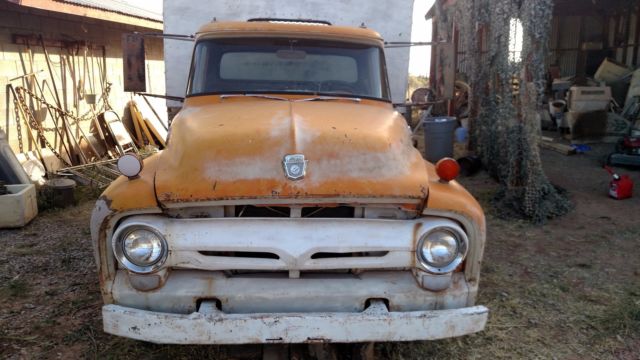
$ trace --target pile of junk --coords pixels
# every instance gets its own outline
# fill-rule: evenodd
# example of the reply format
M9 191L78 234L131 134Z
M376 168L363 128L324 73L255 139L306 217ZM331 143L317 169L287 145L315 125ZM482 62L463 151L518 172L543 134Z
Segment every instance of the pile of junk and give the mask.
M168 132L167 125L158 119L150 120L151 116L145 116L133 99L127 104L130 114L126 114L126 122L114 111L109 109L85 117L90 126L86 130L79 124L85 120L68 113L54 105L48 104L56 124L49 127L43 126L24 98L20 98L20 92L30 93L19 87L15 93L19 99L16 103L16 134L27 135L26 140L19 136L18 152L11 148L7 133L0 126L0 229L22 227L32 220L38 213L38 207L64 208L76 204L75 191L77 184L86 185L98 190L103 189L120 175L116 162L123 154L133 154L142 158L164 148ZM37 103L46 109L45 100L41 99ZM38 95L33 94L31 101Z
M632 69L607 57L600 65L592 78L583 76L561 77L558 66L551 66L549 72L549 85L548 108L540 112L542 130L553 130L564 139L570 141L573 147L591 143L612 143L611 152L606 158L607 165L640 166L640 109L640 69Z
M47 65L45 69L38 69L39 63L32 61L32 57L24 57L24 73L10 79L7 88L5 121L0 126L0 228L22 227L32 220L42 208L61 208L75 204L77 185L87 185L100 191L120 175L116 162L122 155L129 154L144 157L164 148L170 124L163 111L155 111L151 94L113 94L109 81L104 48L96 48L84 43L74 44L72 53L62 56L58 68L50 59L46 42L40 37L31 42L40 45L41 55ZM125 109L119 113L110 105L115 96L120 100L116 107ZM93 51L97 51L103 55L94 56Z

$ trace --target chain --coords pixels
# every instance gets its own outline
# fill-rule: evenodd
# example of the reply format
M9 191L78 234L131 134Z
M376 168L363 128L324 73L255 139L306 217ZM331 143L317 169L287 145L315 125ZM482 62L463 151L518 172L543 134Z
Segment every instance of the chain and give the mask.
M111 82L106 82L106 85L103 91L102 99L103 101L104 109L105 111L110 110L112 110L112 108L109 102L109 96L112 84Z
M16 122L16 126L17 136L18 140L19 150L21 153L25 153L24 148L22 135L21 122L21 118L19 112L19 106L18 99L14 96L13 98L14 110Z
M24 97L23 92L33 96L35 95L28 90L23 87L16 87L16 93L18 97L18 101L24 113L28 118L28 122L32 128L36 129L37 135L38 137L61 162L66 166L71 166L71 164L64 159L50 143L46 138L43 131L45 131L37 121L34 116L26 102Z
M69 122L69 126L75 125L81 122L84 122L92 120L94 116L91 112L89 112L82 116L78 117L67 111L47 102L44 98L41 97L29 90L23 87L20 87L22 91L41 104L46 106L49 110L54 111L62 116L72 119ZM53 131L57 131L57 127L48 128L42 127L43 130L51 132ZM107 91L111 89L107 89Z

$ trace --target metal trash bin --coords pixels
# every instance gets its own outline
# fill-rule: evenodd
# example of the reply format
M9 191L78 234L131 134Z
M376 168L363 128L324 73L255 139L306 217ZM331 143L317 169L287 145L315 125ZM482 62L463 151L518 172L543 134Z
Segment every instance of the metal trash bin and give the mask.
M430 162L434 163L445 157L453 157L453 145L454 133L458 123L456 117L439 116L441 117L429 117L423 120L423 125L425 145L425 158Z

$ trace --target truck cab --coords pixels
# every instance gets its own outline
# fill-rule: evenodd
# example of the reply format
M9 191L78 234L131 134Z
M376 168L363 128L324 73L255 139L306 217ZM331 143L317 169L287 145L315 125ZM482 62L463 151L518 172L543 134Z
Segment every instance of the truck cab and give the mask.
M488 308L475 304L485 237L484 213L478 203L447 171L453 160L436 165L426 162L412 144L410 131L404 118L394 109L390 98L382 37L372 30L315 23L259 20L246 22L215 22L202 26L197 34L184 106L173 120L166 149L142 161L129 154L119 162L124 175L113 182L97 201L90 224L103 297L103 325L107 333L158 343L211 344L402 341L448 338L482 331L487 320Z

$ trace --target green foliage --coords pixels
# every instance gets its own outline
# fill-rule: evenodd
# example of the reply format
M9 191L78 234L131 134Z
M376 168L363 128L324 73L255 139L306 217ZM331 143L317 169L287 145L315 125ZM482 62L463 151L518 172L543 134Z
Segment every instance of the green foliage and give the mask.
M423 76L409 75L408 80L407 94L406 98L410 98L411 95L416 89L425 87L429 87L429 79L425 76Z

